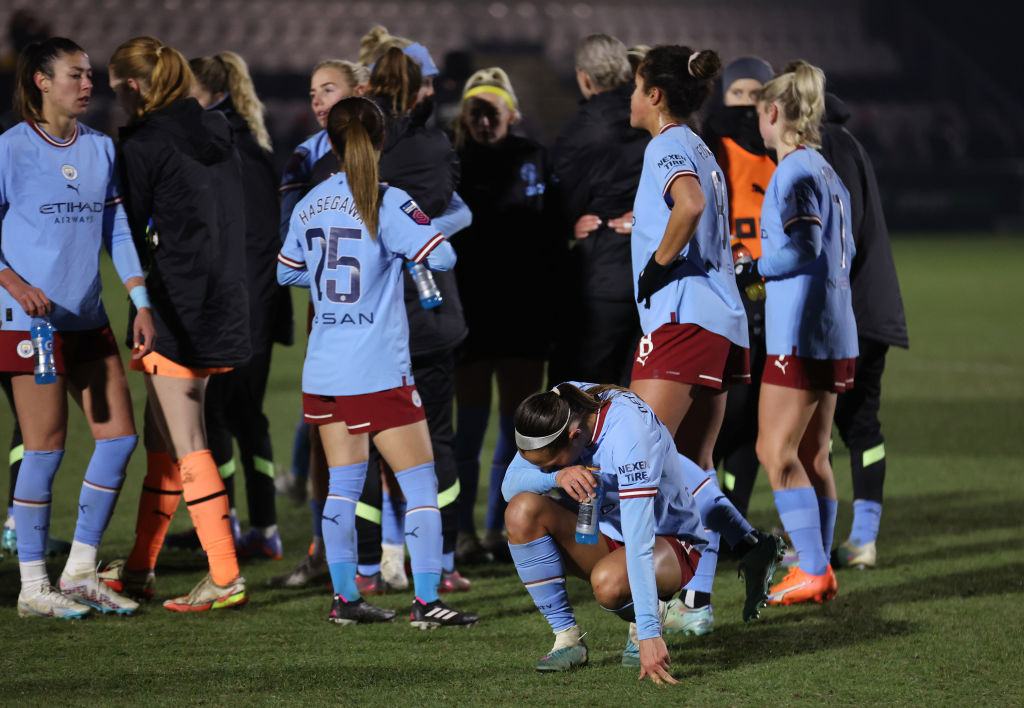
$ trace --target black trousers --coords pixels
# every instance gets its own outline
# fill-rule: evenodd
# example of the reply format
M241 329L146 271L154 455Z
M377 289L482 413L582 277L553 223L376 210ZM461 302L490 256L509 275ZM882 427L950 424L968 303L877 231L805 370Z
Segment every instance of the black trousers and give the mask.
M248 363L229 372L212 376L207 386L205 408L207 440L215 462L219 468L233 463L234 453L233 441L237 440L246 482L250 526L266 527L277 523L275 497L273 459L268 420L263 412L263 403L270 367L271 353L269 349L254 356ZM234 475L229 473L224 479L232 509L235 505Z
M861 338L859 342L859 354L855 367L855 382L852 390L839 394L835 414L835 423L843 441L850 450L865 450L884 443L879 417L881 390L881 381L885 366L885 360L889 346L877 341Z
M449 351L411 359L412 371L416 387L423 404L434 456L441 516L444 553L454 552L457 531L458 479L453 446L453 412L455 369L453 352ZM360 502L361 510L357 510L356 524L359 564L370 565L379 563L381 554L381 527L382 491L379 472L383 461L377 449L371 444L369 465Z

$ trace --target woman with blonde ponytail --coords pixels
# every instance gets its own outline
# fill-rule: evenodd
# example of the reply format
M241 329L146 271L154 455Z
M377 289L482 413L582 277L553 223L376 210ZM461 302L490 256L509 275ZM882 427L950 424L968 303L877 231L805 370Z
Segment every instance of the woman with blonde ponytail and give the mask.
M255 92L245 61L236 53L225 51L214 56L195 58L189 62L195 77L191 94L205 109L219 111L227 118L241 159L246 221L246 270L249 295L249 322L253 358L246 364L211 380L206 396L206 427L211 450L227 487L234 529L236 524L233 439L237 439L244 470L251 530L239 539L240 555L282 558L283 550L277 527L273 458L268 421L262 410L274 342L292 344L292 310L289 290L276 284L275 262L280 243L278 228L281 214L269 137L263 121L264 108ZM193 530L167 539L169 545L195 547L199 544Z
M130 558L113 563L101 574L109 586L149 598L154 594L154 568L168 525L183 493L211 572L187 594L164 602L164 608L185 613L240 605L247 600L245 581L240 575L224 485L208 445L203 422L203 406L208 376L244 364L251 356L248 318L237 315L249 309L245 271L245 218L240 163L227 120L218 112L205 112L189 94L194 77L183 55L152 37L134 37L117 48L108 64L110 85L130 121L120 132L118 155L127 218L145 266L157 337L155 350L130 365L144 374L147 394L144 440L147 451L147 472L140 501L136 541Z
M791 70L768 82L758 93L759 129L767 148L776 150L778 165L767 187L761 215L762 257L736 272L742 286L763 276L766 281L766 361L760 391L757 455L767 472L781 519L800 561L770 592L768 604L787 604L830 599L837 593L837 583L829 559L837 507L835 482L829 458L831 432L838 393L852 388L858 345L850 285L850 270L854 255L849 194L841 180L816 149L824 103L824 75L819 69L801 61Z
M293 209L288 234L278 257L278 281L311 289L314 313L302 378L304 418L318 430L329 468L329 490L323 513L323 535L327 563L335 591L329 621L342 624L392 621L396 613L370 605L362 597L357 583L356 506L366 479L371 439L394 473L410 508L405 520L415 591L410 618L413 626L423 629L476 624L478 616L451 609L437 599L442 567L441 521L433 454L422 401L413 381L401 276L404 260L426 264L431 270L449 270L456 262L453 248L403 189L379 184L377 164L384 137L385 117L372 101L355 96L335 103L327 118L327 132L340 171L311 190Z

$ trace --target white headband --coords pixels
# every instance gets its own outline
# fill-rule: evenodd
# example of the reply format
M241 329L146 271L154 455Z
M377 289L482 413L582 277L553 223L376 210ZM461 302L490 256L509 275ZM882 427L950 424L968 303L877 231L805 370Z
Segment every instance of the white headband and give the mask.
M700 50L693 52L690 56L688 60L688 73L692 76L694 76L692 67L692 63L694 60L701 52Z
M523 451L531 451L543 448L555 441L567 428L571 415L571 408L565 422L557 431L547 436L537 437L523 436L517 429L515 433L516 446Z

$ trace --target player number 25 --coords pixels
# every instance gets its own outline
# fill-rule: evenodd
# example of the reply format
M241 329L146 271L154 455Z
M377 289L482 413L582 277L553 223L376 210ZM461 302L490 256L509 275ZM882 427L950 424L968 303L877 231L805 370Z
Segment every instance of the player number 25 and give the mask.
M349 228L331 227L325 239L323 229L317 228L309 229L306 233L307 250L313 251L315 242L320 244L320 252L314 277L318 300L326 298L330 302L341 304L352 304L360 299L360 263L356 257L338 254L341 239L362 239L361 229ZM338 277L330 277L342 267L349 268L349 283L347 292L338 292ZM327 277L322 280L325 271L327 271Z

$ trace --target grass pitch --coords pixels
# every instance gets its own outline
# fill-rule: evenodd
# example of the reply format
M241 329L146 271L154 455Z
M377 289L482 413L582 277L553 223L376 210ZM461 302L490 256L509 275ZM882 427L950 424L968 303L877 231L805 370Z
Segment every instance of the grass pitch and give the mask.
M889 352L882 412L889 464L877 570L840 572L838 598L822 606L769 607L751 626L741 623L742 583L735 578L735 563L720 563L714 602L716 630L703 638L668 638L677 687L636 684L636 671L618 665L627 626L595 605L586 583L571 579L568 587L590 650L590 667L564 675L540 676L532 663L549 649L552 636L509 564L460 569L475 582L472 591L447 600L484 618L476 629L419 632L405 621L412 593L380 597L379 604L401 611L394 624L341 628L325 621L331 600L325 588L278 592L263 588L267 578L291 567L309 542L309 511L278 499L286 559L244 564L252 598L245 608L183 617L151 604L133 618L95 616L75 622L18 618L14 609L19 585L16 558L0 560L0 701L4 704L305 704L428 705L528 704L619 705L638 703L714 705L861 704L1021 704L1024 700L1024 481L1024 336L1019 301L1009 293L1024 260L1024 238L965 236L898 239L894 244L913 348ZM292 429L300 410L301 347L277 348L266 402L279 467L287 465ZM66 456L55 486L52 534L72 537L78 490L92 447L83 419L74 411ZM139 452L133 458L124 492L100 553L105 560L125 556L130 549L145 457ZM186 592L205 572L202 556L165 550L158 567L158 599ZM845 537L851 520L849 461L837 437L835 469L841 497L836 542ZM762 476L754 492L750 519L766 528L777 523L767 482ZM124 297L112 286L107 295L116 332L124 328ZM0 405L0 441L10 433L10 413ZM129 373L139 412L143 404L139 376ZM188 528L188 513L181 507L170 531ZM49 565L56 579L63 559ZM238 484L244 525L243 483Z

